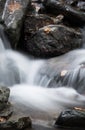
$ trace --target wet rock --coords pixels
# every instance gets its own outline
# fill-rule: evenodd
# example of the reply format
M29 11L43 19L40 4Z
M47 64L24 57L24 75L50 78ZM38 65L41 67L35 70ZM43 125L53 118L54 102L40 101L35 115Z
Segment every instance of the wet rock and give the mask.
M26 128L31 128L32 126L32 125L31 121L29 117L23 117L19 119L17 123L17 129L21 130L22 128L22 130Z
M31 36L35 35L36 31L40 30L38 29L40 28L47 25L52 24L56 23L55 22L55 18L53 18L43 14L36 14L38 15L33 14L29 14L29 12L28 12L25 17L23 28L20 42L18 45L18 48L28 52L27 48L26 43L30 41L29 40L33 37Z
M0 122L0 129L3 130L25 130L27 128L28 129L32 127L32 125L31 121L29 117L23 117L19 118L16 122L16 120L9 120Z
M31 35L32 37L34 33L35 35L35 32L39 30L39 28L40 28L47 25L52 24L54 24L54 20L50 17L46 15L41 14L43 15L28 15L30 14L26 15L24 23L24 28L23 26L24 32L25 38L24 36L25 43L26 41L26 40L30 39Z
M61 127L75 127L80 128L78 127L85 128L85 110L81 110L69 109L70 110L66 110L62 112L61 113L57 120L56 119L55 125L57 125Z
M24 16L26 12L26 9L29 8L30 4L30 0L23 0L25 1L21 0L16 0L18 1L14 0L7 0L6 6L5 6L3 15L2 19L4 20L4 23L6 27L6 31L8 35L11 40L11 43L13 47L16 47L17 44L20 36L20 32L22 27Z
M71 28L65 27L67 26L59 25L50 25L46 26L42 28L41 28L32 35L30 39L25 39L25 42L23 44L25 47L25 51L26 51L31 54L35 56L42 57L51 57L60 55L65 53L73 49L78 48L82 45L82 40L81 33L78 31ZM26 38L28 37L26 36L25 36Z
M70 22L68 23L71 23L75 25L76 27L76 25L80 25L85 24L85 1L83 0L79 1L81 0L44 0L44 5L47 11L48 12L56 15L61 14L63 14L66 20Z
M0 87L0 110L4 109L7 105L10 92L9 88L4 87Z
M6 107L1 111L0 112L0 118L5 118L3 119L7 120L12 116L13 112L13 108L11 104L9 102Z
M6 0L0 0L0 22L2 22L2 17L5 4Z

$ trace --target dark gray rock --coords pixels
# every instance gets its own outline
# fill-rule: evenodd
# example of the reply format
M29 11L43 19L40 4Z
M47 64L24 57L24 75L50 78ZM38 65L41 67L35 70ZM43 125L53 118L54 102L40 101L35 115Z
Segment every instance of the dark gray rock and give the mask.
M85 128L85 108L84 110L80 110L70 109L68 110L66 110L62 112L61 113L57 120L56 119L55 125L57 125L61 127L75 127L80 128L78 127L83 128Z
M76 26L77 25L81 25L85 24L85 1L81 0L82 1L78 0L44 0L44 5L47 11L48 12L56 15L61 14L63 14L66 20L75 25Z
M32 37L34 33L35 35L35 32L39 30L39 28L40 28L47 25L52 24L54 24L54 20L50 17L46 15L43 14L39 15L31 15L33 14L29 15L27 14L24 21L24 25L23 30L25 31L23 31L25 36L24 37L25 43L27 39L28 41L31 37L31 35Z
M32 127L32 123L30 118L28 117L21 117L23 118L19 118L17 124L17 129L21 130L22 128L22 130L26 128L31 128Z
M7 104L9 97L10 92L9 88L4 87L0 87L0 110L4 109L7 105Z
M2 24L2 17L5 4L6 0L0 0L0 21Z
M6 27L6 31L8 35L11 40L12 46L15 47L16 47L17 44L20 37L20 32L22 27L24 16L26 12L26 9L29 8L30 4L30 0L23 0L25 1L21 0L19 0L15 1L17 0L14 0L10 1L12 0L7 0L4 10L3 16L2 18L4 21L4 23Z
M32 125L31 121L29 117L20 117L22 118L18 118L18 120L8 120L0 122L0 129L3 130L23 130L27 128L28 129L32 127Z
M0 118L4 118L6 122L6 120L7 120L12 116L13 112L13 108L11 104L9 102L6 107L1 111L0 112Z
M47 26L46 26L42 28L41 28L32 35L30 39L25 39L25 42L23 44L25 47L25 51L27 51L29 53L35 55L33 56L44 57L51 57L60 55L65 53L73 49L74 49L78 48L82 46L82 37L80 32L74 29L66 27L67 26L59 25L49 25Z

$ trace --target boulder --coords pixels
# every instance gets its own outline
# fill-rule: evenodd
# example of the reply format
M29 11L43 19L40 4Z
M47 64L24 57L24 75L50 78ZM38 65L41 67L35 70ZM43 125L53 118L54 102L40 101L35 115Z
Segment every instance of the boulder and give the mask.
M78 25L84 25L85 23L85 1L83 0L44 0L44 5L47 11L48 12L56 15L63 14L66 20L70 22L68 23L71 23L75 25L75 26Z
M78 127L82 128L85 128L85 109L79 109L81 110L76 109L78 110L74 109L69 109L67 110L66 110L62 112L61 113L57 120L56 119L55 125L59 127L73 127L80 128Z
M80 31L78 31L74 29L67 27L63 25L50 25L46 26L43 26L45 27L41 28L38 30L29 38L28 34L24 34L26 35L24 39L23 46L24 46L23 49L25 46L25 52L29 52L28 53L38 57L46 57L44 58L49 57L58 56L67 52L74 49L79 48L82 46L82 37Z
M46 15L42 14L37 15L33 14L29 14L29 10L27 14L26 14L24 22L23 27L21 38L20 42L17 47L20 49L24 50L25 52L27 50L28 51L26 44L27 43L28 45L29 39L31 39L32 36L35 35L36 31L38 31L40 27L41 29L42 27L50 24L54 24L54 19L53 19L50 17Z
M24 18L24 16L26 12L27 8L29 8L30 4L30 0L23 0L25 1L21 0L19 0L15 1L17 0L14 0L10 1L12 0L7 0L6 4L5 5L4 12L2 18L4 22L5 28L6 26L6 31L11 41L12 46L15 48L18 42L20 37L20 33L22 26Z

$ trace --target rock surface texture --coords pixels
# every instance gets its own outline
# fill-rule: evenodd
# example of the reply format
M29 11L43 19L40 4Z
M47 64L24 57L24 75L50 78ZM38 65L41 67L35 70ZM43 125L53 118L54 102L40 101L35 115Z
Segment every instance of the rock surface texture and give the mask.
M78 110L72 109L74 110L68 109L70 110L65 110L65 111L61 113L56 122L55 125L57 125L61 127L75 127L80 128L78 127L83 128L85 128L85 110Z
M74 49L79 48L82 46L82 38L81 33L74 29L66 27L67 26L59 25L50 25L46 26L43 26L45 27L41 28L34 33L29 39L29 37L27 33L25 33L25 42L23 42L23 46L25 47L25 51L26 51L31 54L35 56L42 57L49 57L58 56L67 52Z
M30 0L23 0L25 1L21 0L16 0L18 1L14 0L7 0L5 4L5 8L4 9L2 18L6 27L6 31L11 41L12 46L15 47L16 47L17 44L20 37L20 32L22 27L23 21L23 20L27 7L29 7L30 3Z
M0 87L0 110L4 109L6 106L7 105L10 92L9 88L4 87Z
M84 25L85 23L85 1L83 0L44 0L44 5L47 11L48 12L56 15L63 14L66 20L75 25L77 24L78 25Z

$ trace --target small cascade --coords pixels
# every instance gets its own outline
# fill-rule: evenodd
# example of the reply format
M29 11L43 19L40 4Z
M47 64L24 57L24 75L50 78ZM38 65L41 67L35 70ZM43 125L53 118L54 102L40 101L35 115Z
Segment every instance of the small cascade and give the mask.
M27 106L28 107L33 107L31 108L42 110L48 113L49 111L53 112L57 110L56 109L57 107L60 111L63 107L72 107L76 106L81 107L79 106L85 107L85 97L82 95L77 92L79 92L85 94L84 92L85 88L85 49L81 49L72 51L64 55L57 57L49 59L43 60L39 60L33 59L29 57L12 50L10 46L10 44L5 35L4 30L2 26L0 26L0 31L1 29L0 36L0 84L3 85L10 87L11 93L11 97L12 101L16 100L15 101L23 104ZM77 91L73 90L75 88Z
M0 26L0 52L5 49L10 49L11 48L10 43L6 35L5 36L4 28L1 24Z
M42 67L38 75L40 75L40 77L37 82L42 86L43 85L46 87L52 87L63 86L67 86L75 88L78 92L82 93L85 89L85 49L78 49L80 50L75 50L68 53L62 56L56 57L57 58L48 59Z

